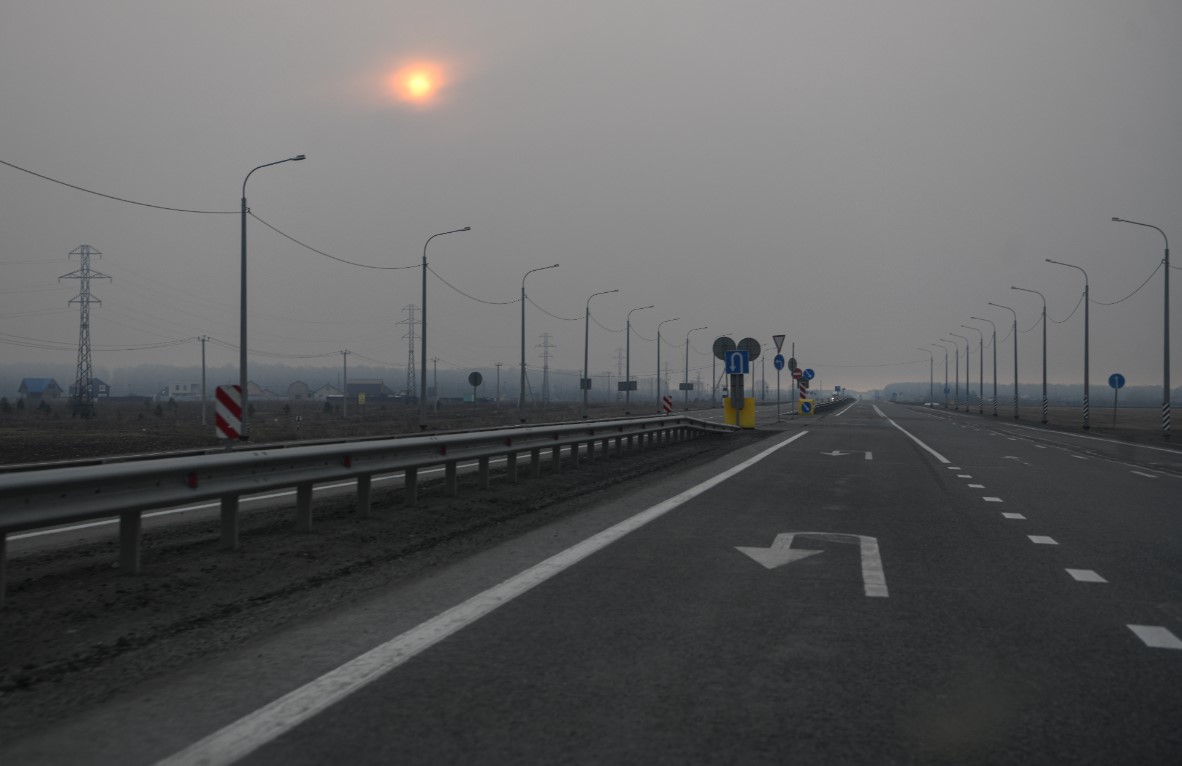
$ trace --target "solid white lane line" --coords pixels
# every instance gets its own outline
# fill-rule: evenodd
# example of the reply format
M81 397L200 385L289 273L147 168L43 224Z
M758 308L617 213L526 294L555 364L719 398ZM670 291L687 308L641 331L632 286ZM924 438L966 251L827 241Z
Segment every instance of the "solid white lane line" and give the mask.
M1143 477L1154 479L1158 478L1156 475L1140 471L1134 470L1130 472Z
M987 502L1003 502L1000 497L995 497L987 496L982 499Z
M960 467L952 466L947 466L948 470L953 470L955 471L962 470Z
M975 489L985 488L985 485L981 484L968 484L969 489L970 488L977 488Z
M857 402L851 404L840 412L836 413L834 417L839 417L844 414L855 406Z
M120 519L115 518L77 524L68 526L11 535L8 536L8 540L18 540L118 524ZM141 518L151 518L170 515L192 511L212 509L220 507L219 502L212 502L158 511L144 512ZM293 496L297 493L293 489L280 492L243 497L240 502L244 504ZM312 491L319 492L356 486L355 479L344 482L314 486ZM402 473L375 477L371 480L374 484L401 478ZM443 472L443 467L420 470L420 475ZM506 458L490 459L490 464L504 463ZM478 465L477 463L463 463L458 468L468 468Z
M1014 513L1004 512L1000 515L1007 519L1016 520L1025 520L1026 518L1023 514L1019 513Z
M1079 455L1071 455L1071 457L1075 459L1085 460L1089 459L1087 457Z
M935 450L924 443L884 414L877 406L874 406L875 411L889 423L894 427L899 430L911 439L918 445L932 455L943 464L948 465L951 461L946 458Z
M1085 569L1073 569L1069 568L1065 571L1078 582L1108 583L1107 580L1093 570Z
M1131 625L1126 626L1150 648L1158 648L1182 650L1182 641L1167 628L1161 626Z
M1058 545L1057 541L1048 536L1028 535L1028 537L1032 543L1050 545Z
M598 551L747 469L808 433L802 431L720 474L615 525L553 556L359 656L169 757L159 762L158 766L220 766L236 762L322 711L381 677L418 654Z
M1036 448L1043 449L1047 449L1048 447L1044 445L1034 444L1033 446Z

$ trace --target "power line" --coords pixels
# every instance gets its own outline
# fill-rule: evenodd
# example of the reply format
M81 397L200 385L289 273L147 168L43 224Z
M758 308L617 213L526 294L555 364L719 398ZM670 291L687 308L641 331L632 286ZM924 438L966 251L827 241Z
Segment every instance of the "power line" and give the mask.
M133 205L167 211L200 214L227 215L239 214L241 211L221 211L177 208L132 200L92 190L41 174L0 159L0 164L4 165L33 176L70 188L93 195Z
M250 216L271 230L299 246L304 248L314 253L330 259L336 261L357 267L378 270L401 270L417 268L417 265L395 266L379 266L355 262L335 256L311 246L280 230L251 211L247 211Z
M527 294L526 299L531 305L551 317L557 319L564 321L580 321L584 318L582 316L571 318L560 316L548 311L536 303Z
M484 300L471 295L456 287L441 276L428 265L426 269L438 279L454 291L474 301L488 305L509 305L519 303L521 299L519 298L509 301L500 302Z
M1109 306L1118 304L1132 297L1145 287L1152 278L1162 268L1162 264L1160 261L1158 265L1154 270L1138 288L1128 295L1116 301L1110 302L1104 302L1095 300L1091 300L1092 303L1099 305Z
M1057 320L1051 319L1052 322L1061 324L1066 322L1070 320L1073 315L1077 312L1079 307L1083 302L1083 293L1075 306L1070 314L1063 320Z

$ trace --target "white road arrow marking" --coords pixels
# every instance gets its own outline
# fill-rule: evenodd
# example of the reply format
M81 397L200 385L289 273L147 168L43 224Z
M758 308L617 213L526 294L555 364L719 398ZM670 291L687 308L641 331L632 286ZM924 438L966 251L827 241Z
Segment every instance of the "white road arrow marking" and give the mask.
M889 597L878 544L875 537L841 533L807 532L792 532L778 534L770 548L735 547L741 552L750 557L768 569L773 569L809 557L822 551L790 548L795 537L808 537L833 542L858 544L860 548L862 572L865 595L869 597Z
M831 452L821 452L820 454L831 456L842 456L850 454L854 454L858 452L862 452L865 456L865 460L871 460L873 459L871 451L861 451L856 450L851 452L844 452L836 449Z

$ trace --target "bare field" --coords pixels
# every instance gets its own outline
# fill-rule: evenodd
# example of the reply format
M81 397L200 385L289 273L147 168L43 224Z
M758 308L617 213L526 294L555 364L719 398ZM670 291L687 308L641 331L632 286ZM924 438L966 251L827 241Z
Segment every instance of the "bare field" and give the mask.
M69 400L52 401L48 414L31 406L0 415L0 465L7 465L225 446L226 442L214 436L213 403L207 405L205 427L201 423L201 404L196 402L100 401L94 418L71 418ZM327 412L321 402L258 401L251 423L251 440L254 444L323 439L420 433L417 407L403 404L372 404L359 408L351 407L347 419L338 408ZM430 432L517 425L522 422L517 409L509 404L446 404L428 414ZM578 404L564 403L526 408L526 421L537 424L580 419L580 408ZM656 404L647 402L630 407L602 404L589 406L588 415L593 418L656 414Z
M1087 434L1141 443L1165 442L1162 436L1160 408L1118 408L1116 414L1116 426L1113 425L1113 410L1111 406L1098 406L1093 402L1090 412L1090 427ZM1048 407L1048 427L1057 430L1084 433L1082 427L1083 407L1060 407ZM1020 406L1019 419L1015 422L1012 403L999 401L997 421L1030 425L1041 425L1041 408L1037 406ZM984 407L984 417L993 421L993 407L988 401ZM975 402L968 412L979 417L979 406ZM1182 442L1182 436L1174 435L1170 440ZM960 412L966 411L962 404ZM949 406L948 411L953 412L953 407ZM1178 411L1182 417L1182 407Z

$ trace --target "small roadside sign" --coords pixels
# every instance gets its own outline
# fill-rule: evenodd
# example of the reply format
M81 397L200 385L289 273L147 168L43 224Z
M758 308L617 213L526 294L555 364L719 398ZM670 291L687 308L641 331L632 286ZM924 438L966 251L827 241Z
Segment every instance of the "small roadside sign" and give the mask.
M801 399L799 402L799 414L805 416L811 416L814 411L814 400L810 399Z
M812 380L815 376L815 372L810 368L803 369L803 379L808 380Z
M788 369L795 371L798 367L797 361L795 357L790 357L787 363Z
M1108 385L1114 389L1119 389L1125 386L1125 377L1119 373L1114 373L1108 377Z
M774 358L773 362L774 366L777 371L784 369L785 365L785 359L782 354L777 354Z
M801 380L803 377L803 372L800 368L796 368L792 370L792 375L793 379L797 380Z
M786 337L787 336L783 334L773 335L773 339L778 355L782 350L783 343Z

